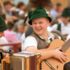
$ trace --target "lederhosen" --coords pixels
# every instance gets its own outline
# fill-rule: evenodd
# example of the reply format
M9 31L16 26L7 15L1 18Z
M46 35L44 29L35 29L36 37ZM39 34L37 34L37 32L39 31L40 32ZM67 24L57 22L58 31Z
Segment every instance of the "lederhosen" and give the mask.
M36 38L34 39L36 39L38 44L37 49L43 49L48 48L53 39L51 37L49 40L45 40L39 37L37 34L33 33L32 32L32 36Z

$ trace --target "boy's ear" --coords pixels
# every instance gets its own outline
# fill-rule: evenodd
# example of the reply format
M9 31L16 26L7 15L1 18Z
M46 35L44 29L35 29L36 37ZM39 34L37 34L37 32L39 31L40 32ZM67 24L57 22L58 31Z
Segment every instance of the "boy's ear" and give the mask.
M48 21L48 26L51 26L52 24L52 22Z

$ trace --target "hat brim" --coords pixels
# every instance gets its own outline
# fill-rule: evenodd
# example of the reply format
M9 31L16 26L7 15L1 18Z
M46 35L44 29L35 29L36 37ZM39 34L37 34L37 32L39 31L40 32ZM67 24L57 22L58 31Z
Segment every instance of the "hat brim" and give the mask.
M29 20L29 24L32 25L32 20L38 18L43 18L43 17L49 20L50 23L52 21L51 17L43 16L38 16L36 17L35 17Z

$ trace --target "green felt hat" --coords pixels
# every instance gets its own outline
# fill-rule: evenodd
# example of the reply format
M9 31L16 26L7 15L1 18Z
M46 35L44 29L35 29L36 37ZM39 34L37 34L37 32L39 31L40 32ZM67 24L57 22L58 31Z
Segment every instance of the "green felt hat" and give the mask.
M29 24L32 25L32 20L38 18L44 18L42 17L47 18L51 23L52 20L51 19L46 12L44 8L40 7L36 8L34 11L30 11L28 15L29 19Z
M2 32L7 29L6 23L5 22L1 16L0 19L0 32Z
M70 7L66 8L65 8L61 16L66 17L70 17Z

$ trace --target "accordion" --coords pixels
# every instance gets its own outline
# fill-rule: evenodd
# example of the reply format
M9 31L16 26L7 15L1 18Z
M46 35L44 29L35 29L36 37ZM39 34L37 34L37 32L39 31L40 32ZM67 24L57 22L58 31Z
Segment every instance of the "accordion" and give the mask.
M38 64L37 57L38 57L38 54L35 54L30 52L26 52L27 51L19 52L19 53L14 53L13 56L10 57L10 66L9 67L3 67L6 68L6 69L3 69L3 70L39 70L39 64ZM4 66L8 66L7 64L4 64ZM7 69L7 68L9 68L9 69ZM9 68L10 67L10 68Z

